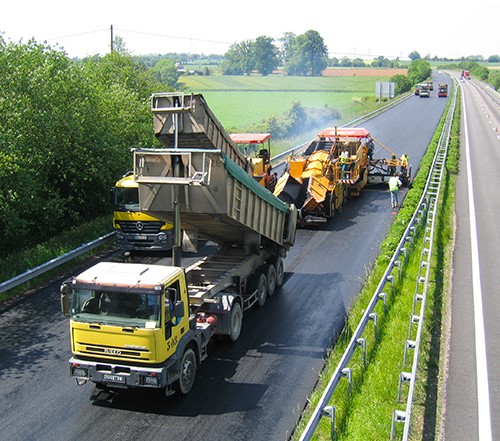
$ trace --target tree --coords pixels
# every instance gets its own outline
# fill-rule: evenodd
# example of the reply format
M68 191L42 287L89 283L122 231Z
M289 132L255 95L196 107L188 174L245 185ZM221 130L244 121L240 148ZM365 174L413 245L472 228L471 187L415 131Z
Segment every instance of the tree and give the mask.
M289 56L285 65L288 75L303 75L320 76L322 72L328 65L328 52L323 39L317 31L309 30L304 34L296 36L293 42L293 48L290 50L291 56Z
M340 62L340 66L343 67L351 67L352 65L352 64L351 60L347 57L343 57L341 61Z
M408 78L412 84L416 84L430 77L432 72L431 65L426 61L422 59L418 59L411 62L408 68Z
M113 51L115 51L121 54L125 54L130 55L130 53L126 46L125 40L121 37L116 35L113 39Z
M391 76L390 81L395 83L395 93L397 94L401 94L406 92L410 90L412 86L411 82L410 81L407 76L399 74L398 75Z
M250 74L255 67L255 60L253 54L253 50L254 42L249 40L243 42L231 45L229 50L225 53L225 62L221 63L221 70L224 75L235 75Z
M408 56L412 61L417 60L421 58L420 54L416 51L412 51Z
M158 61L152 69L152 71L159 82L171 88L176 88L178 79L180 75L176 67L174 60L167 58L163 58Z
M278 51L277 47L273 44L274 40L273 38L264 36L259 36L256 40L253 46L253 57L255 61L255 69L260 73L265 76L269 74L278 67L279 60L278 55Z
M496 63L500 62L500 56L498 55L490 55L492 56L488 57L486 61L492 63Z
M374 67L379 67L388 68L393 67L393 63L388 59L382 56L379 56L372 61L371 66Z
M151 128L149 98L152 92L162 87L144 67L134 62L130 56L116 52L102 57L93 57L77 62L70 60L65 53L30 40L27 44L9 44L0 48L0 114L0 137L1 141L0 172L0 249L2 253L41 241L78 223L109 212L108 192L115 180L131 167L130 146L151 146L155 141Z
M356 58L352 60L352 66L355 67L365 67L366 65L364 61L360 58Z

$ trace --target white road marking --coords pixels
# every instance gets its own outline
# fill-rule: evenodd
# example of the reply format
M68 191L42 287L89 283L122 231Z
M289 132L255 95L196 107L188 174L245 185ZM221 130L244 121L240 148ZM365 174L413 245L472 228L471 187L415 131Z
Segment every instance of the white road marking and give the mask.
M465 145L469 207L471 250L473 293L475 336L477 384L478 394L478 421L479 439L482 441L492 441L489 390L484 323L479 257L473 186L472 170L471 165L469 140L467 122L467 116L465 106L465 99L462 88Z

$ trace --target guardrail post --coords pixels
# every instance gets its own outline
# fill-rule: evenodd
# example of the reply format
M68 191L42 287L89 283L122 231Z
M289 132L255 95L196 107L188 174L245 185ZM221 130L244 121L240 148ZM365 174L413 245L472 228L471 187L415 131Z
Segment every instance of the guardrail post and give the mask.
M363 364L365 369L366 367L366 339L364 338L358 338L356 342L357 344L357 346L361 346L363 349Z
M412 314L415 314L416 312L416 307L417 303L422 301L423 299L423 295L416 292L414 295L413 301L413 305Z
M402 267L402 262L400 260L396 260L394 263L394 266L398 268L398 277L401 277Z
M413 377L412 378L412 373L406 372L401 372L399 377L398 394L397 401L400 402L401 392L402 385L403 383L407 383L411 381Z
M407 421L406 420L406 414L404 411L394 410L393 413L392 417L391 432L390 439L391 441L394 439L395 429L395 423L399 423Z
M407 351L410 349L415 349L416 347L416 341L407 339L405 342L404 357L404 361L403 366L406 366L407 356Z
M420 317L417 315L412 315L414 314L410 315L410 320L409 327L408 338L411 338L412 334L412 330L413 324L418 324L420 320Z
M352 394L352 369L350 368L344 368L343 370L342 368L341 374L343 377L347 377L348 378L349 386L349 394Z
M330 428L330 432L331 440L333 441L334 440L335 430L335 406L331 405L333 406L325 406L322 410L321 415L330 419L330 424L331 424Z
M384 315L388 314L387 313L387 297L386 293L382 292L383 293L379 293L378 298L379 300L383 300Z
M391 283L391 295L395 294L394 293L394 276L392 275L388 275L390 276L387 276L386 280Z
M378 314L375 312L369 314L368 318L374 322L374 337L376 341L378 338Z

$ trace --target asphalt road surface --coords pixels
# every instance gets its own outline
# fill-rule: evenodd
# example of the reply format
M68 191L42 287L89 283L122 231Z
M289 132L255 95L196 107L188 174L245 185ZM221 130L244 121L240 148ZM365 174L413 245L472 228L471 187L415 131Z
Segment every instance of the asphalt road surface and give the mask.
M141 391L127 391L112 395L97 392L91 383L79 388L69 377L67 361L70 357L69 322L59 311L59 287L62 279L19 300L0 313L0 439L41 441L70 440L220 440L288 440L324 365L324 357L342 328L347 310L358 293L368 269L378 254L379 247L394 217L387 188L366 189L359 198L349 200L343 211L324 228L298 231L296 243L285 260L286 280L282 288L270 298L262 309L252 309L245 314L241 338L233 344L216 341L211 346L192 391L185 397L173 396L168 398ZM448 101L434 94L428 99L413 96L401 104L364 124L378 140L398 154L408 153L415 172ZM450 82L448 77L435 73L434 82ZM377 147L374 157L387 157L388 153Z
M500 328L498 320L500 313L498 278L500 267L500 209L498 193L500 182L500 96L474 80L460 82L463 92L461 140L461 162L457 185L456 201L457 233L454 257L453 288L451 302L451 331L448 375L447 380L444 429L445 439L449 441L487 441L500 438L500 379L497 374L500 368Z

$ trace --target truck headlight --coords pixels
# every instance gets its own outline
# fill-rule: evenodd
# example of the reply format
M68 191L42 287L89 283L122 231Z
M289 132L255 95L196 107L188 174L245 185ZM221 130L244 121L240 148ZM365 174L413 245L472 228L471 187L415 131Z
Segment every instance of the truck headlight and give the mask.
M145 376L144 379L144 385L155 387L158 387L159 383L159 381L158 377L154 376Z
M74 377L83 378L89 378L88 371L88 369L81 367L74 367L73 370L73 375Z
M122 241L124 238L124 234L120 232L116 232L115 235L115 236L118 241Z
M158 240L162 242L166 241L167 239L167 235L164 233L162 232L158 234Z

